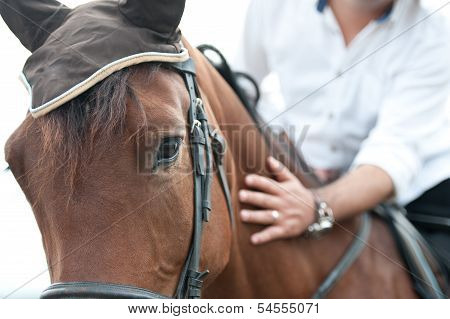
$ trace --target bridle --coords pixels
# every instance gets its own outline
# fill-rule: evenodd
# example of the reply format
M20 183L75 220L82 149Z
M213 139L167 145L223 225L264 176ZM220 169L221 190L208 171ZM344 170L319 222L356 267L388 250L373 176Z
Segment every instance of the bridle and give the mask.
M188 113L188 123L190 131L190 141L194 180L194 202L193 235L189 251L180 275L175 295L171 297L139 287L108 283L90 282L77 282L55 283L41 293L41 299L66 298L122 298L153 299L180 298L195 299L200 298L204 279L209 271L200 271L201 243L204 222L209 222L211 210L211 185L213 173L213 160L217 169L226 200L231 223L234 228L234 218L230 192L223 163L223 159L226 149L225 140L216 131L210 128L198 87L195 78L195 67L194 62L190 59L180 63L171 63L169 64L183 76L190 98L190 105Z

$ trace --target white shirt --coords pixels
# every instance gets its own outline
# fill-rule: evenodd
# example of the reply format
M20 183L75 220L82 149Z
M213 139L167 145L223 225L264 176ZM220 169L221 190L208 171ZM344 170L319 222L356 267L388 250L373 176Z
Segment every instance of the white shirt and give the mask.
M294 139L298 140L298 135L308 127L306 137L299 146L308 163L315 168L346 171L363 164L375 165L386 171L392 179L395 187L395 200L401 204L405 204L420 196L423 192L450 177L450 121L446 108L446 103L450 90L450 37L444 18L435 14L421 22L429 13L417 0L397 0L389 14L383 20L371 21L346 48L340 29L331 9L326 5L320 13L316 0L253 0L249 7L241 52L238 57L237 68L252 75L260 82L271 72L276 72L280 81L285 111L273 123L279 123L290 132L295 128ZM270 109L262 107L263 117L269 121L278 114L273 112L278 106L272 105Z

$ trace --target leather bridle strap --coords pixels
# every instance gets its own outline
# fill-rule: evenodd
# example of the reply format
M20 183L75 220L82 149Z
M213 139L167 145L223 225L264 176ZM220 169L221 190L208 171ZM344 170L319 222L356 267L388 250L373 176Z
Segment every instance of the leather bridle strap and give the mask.
M201 105L201 111L198 120L202 119L202 127L206 138L211 137L211 147L214 157L214 163L216 167L221 185L224 193L229 214L230 221L234 229L235 222L234 221L234 210L233 210L231 194L228 182L223 160L226 152L227 146L226 142L223 136L219 134L217 129L212 129L207 123L207 119L203 104L200 99ZM172 63L171 66L182 73L191 98L191 104L193 104L194 100L193 96L201 96L197 89L195 79L192 84L186 77L190 74L195 75L195 66L192 60L180 63ZM209 153L210 144L206 143L208 149L207 154Z
M41 293L40 299L117 299L168 299L169 297L141 288L119 284L115 284L91 282L71 282L67 283L57 283L52 285Z
M200 265L201 245L203 222L208 222L210 218L211 208L211 187L213 170L212 153L214 151L214 160L219 173L219 177L225 196L232 226L234 229L234 217L231 200L231 196L223 164L223 158L226 148L225 140L215 131L211 131L203 104L194 78L195 72L195 67L191 59L185 62L171 65L180 71L183 76L189 93L191 104L189 109L188 118L190 133L190 139L194 176L194 233L191 248L180 278L176 293L176 298L182 298L195 299L201 297L201 291L203 283L203 279L209 272L208 270L201 272L199 269ZM212 141L212 147L209 141L210 137Z
M211 154L208 137L206 134L205 127L207 119L204 113L202 102L198 97L194 77L193 68L190 64L193 62L189 60L190 61L180 64L184 78L190 97L190 106L188 114L188 121L190 132L190 140L194 179L194 215L193 236L190 251L181 275L175 298L181 298L196 299L201 297L201 290L203 283L203 278L208 274L208 270L201 272L200 268L201 245L203 226L203 222L208 220L211 208L210 197L210 190L212 165Z
M233 231L235 229L235 225L234 210L232 204L231 194L224 165L223 160L226 150L226 143L224 138L219 134L217 130L210 130L210 136L212 140L212 146L214 157L215 165L218 171L219 178L225 197L231 225Z

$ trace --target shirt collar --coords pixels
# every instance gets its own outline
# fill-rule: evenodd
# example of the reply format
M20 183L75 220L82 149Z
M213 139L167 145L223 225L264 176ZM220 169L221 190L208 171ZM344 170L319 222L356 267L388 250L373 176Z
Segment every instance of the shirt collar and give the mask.
M329 0L318 0L317 3L317 10L321 13L322 13L327 5L328 1Z
M395 0L393 4L386 10L384 14L377 19L376 20L377 22L382 23L390 19L393 20L397 15L398 17L398 7L400 7L396 4L401 1ZM317 3L316 7L318 12L323 13L324 10L328 3L328 0L318 0Z

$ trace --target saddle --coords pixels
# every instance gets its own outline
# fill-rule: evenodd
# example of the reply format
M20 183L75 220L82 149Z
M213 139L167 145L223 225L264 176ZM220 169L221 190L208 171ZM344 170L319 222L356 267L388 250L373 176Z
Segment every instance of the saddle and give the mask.
M397 247L408 269L416 291L421 298L445 298L449 291L449 281L447 269L427 241L419 232L406 216L406 210L402 207L395 205L381 204L371 212L364 214L358 236L360 238L368 238L370 231L370 215L375 214L382 218L389 226L394 236ZM283 157L282 160L297 176L302 178L303 184L316 186L320 185L320 181L314 174L285 133L275 133L265 124L259 115L256 108L260 95L257 83L247 74L233 71L220 51L211 45L202 45L198 48L235 92L265 138L271 150L275 153L277 158ZM313 298L324 298L355 260L364 248L360 241L354 241L348 248L346 252L333 269L313 296ZM241 85L243 79L248 84ZM216 57L211 57L211 51Z

